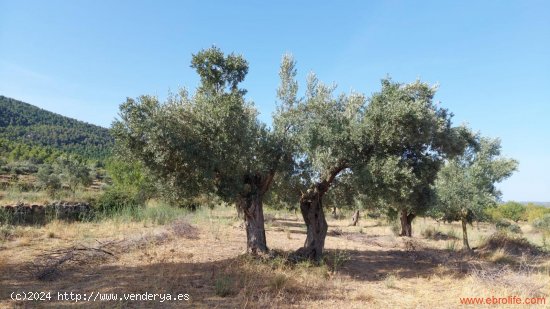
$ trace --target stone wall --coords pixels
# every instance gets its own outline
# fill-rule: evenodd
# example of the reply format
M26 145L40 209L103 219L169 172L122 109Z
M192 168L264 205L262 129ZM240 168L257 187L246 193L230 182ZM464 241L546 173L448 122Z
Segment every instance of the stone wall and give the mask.
M89 203L81 202L55 202L45 205L20 203L15 205L9 205L0 207L0 220L15 224L43 224L53 219L58 219L71 221L80 220L89 217L92 213L92 208Z

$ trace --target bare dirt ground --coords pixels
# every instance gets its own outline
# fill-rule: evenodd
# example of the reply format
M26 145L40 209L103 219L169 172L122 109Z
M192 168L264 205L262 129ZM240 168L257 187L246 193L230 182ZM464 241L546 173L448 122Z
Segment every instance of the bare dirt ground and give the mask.
M329 219L329 235L326 241L326 260L320 267L307 262L288 264L283 257L302 245L305 238L305 228L300 217L284 211L267 211L266 224L268 244L280 256L262 261L245 257L245 232L233 209L221 208L212 211L205 208L167 225L158 225L147 222L121 222L114 220L96 223L68 223L56 221L40 227L20 227L12 237L0 243L0 308L56 308L73 307L96 308L266 308L460 308L463 297L498 297L545 298L546 304L519 306L525 308L550 308L550 264L548 255L513 255L504 250L484 251L479 248L475 254L462 253L458 226L439 224L429 220L417 219L413 228L414 238L394 237L391 227L381 220L361 219L358 226L349 226L349 219ZM124 293L188 294L189 300L156 301L120 300ZM58 300L58 292L99 295L117 293L117 301ZM37 278L37 264L50 267L55 258L72 251L79 253L41 280ZM41 292L51 291L52 300L36 301L11 301L11 292ZM471 245L480 246L494 230L488 224L471 229ZM420 232L429 227L441 232L430 238L422 236Z

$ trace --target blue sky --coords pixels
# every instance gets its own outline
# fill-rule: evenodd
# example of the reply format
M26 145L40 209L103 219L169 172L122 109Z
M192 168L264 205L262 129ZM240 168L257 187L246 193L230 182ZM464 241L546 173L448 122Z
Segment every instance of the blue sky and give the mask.
M303 80L308 72L313 71L325 82L337 82L340 91L355 90L369 94L379 89L380 79L388 75L399 82L411 82L418 78L439 85L437 99L455 114L454 122L467 124L484 135L502 138L503 154L520 160L519 171L500 185L505 200L550 201L550 1L352 1L348 2L300 1L141 1L0 1L0 93L67 116L108 127L117 114L118 105L127 98L149 93L164 98L169 90L175 91L182 86L193 89L199 81L189 66L191 54L214 44L227 52L241 53L249 61L250 69L244 87L248 89L248 98L257 104L264 122L269 122L275 103L275 92L278 82L278 68L282 53L291 52L298 62L299 77Z

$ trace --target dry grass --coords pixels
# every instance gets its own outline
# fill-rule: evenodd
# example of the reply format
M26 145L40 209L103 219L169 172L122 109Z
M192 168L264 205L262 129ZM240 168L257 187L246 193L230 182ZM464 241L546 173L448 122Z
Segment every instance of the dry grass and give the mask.
M258 260L242 255L246 248L244 228L232 208L219 208L214 210L202 209L192 214L170 214L181 216L170 220L133 220L111 219L100 222L67 223L55 220L43 226L11 227L6 238L0 245L0 307L10 307L15 304L7 299L9 292L14 290L137 293L188 293L192 299L182 305L203 308L215 307L232 308L284 308L288 307L309 308L397 308L404 307L451 308L460 307L459 298L468 296L487 297L492 295L506 297L512 292L519 296L538 295L548 297L550 263L547 256L514 256L506 249L485 249L492 253L486 256L446 250L447 242L455 240L418 237L406 239L392 235L391 226L380 221L365 218L359 221L359 227L348 227L349 220L328 218L331 234L326 240L326 259L318 266L305 262L294 264L288 263L285 256L302 245L305 237L305 228L299 216L282 211L268 210L267 238L269 247L276 250L276 257L268 260ZM62 270L54 280L46 282L37 280L25 272L25 266L35 261L39 254L78 245L97 246L98 242L112 242L129 244L112 251L116 257L95 263L78 263ZM413 232L420 236L422 231L430 228L447 236L460 227L420 219L415 221ZM180 308L183 303L135 302L122 302L108 305L123 308ZM481 225L479 230L472 228L471 239L478 245L495 231L489 226ZM82 306L71 302L50 302L37 305L49 308ZM86 303L85 307L104 308L107 303ZM514 259L515 263L498 263L507 255Z

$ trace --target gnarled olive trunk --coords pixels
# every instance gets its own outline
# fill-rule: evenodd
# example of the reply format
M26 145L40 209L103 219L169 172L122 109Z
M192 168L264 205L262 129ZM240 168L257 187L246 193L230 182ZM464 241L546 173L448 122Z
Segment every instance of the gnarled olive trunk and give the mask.
M412 237L412 221L415 217L416 215L411 213L410 215L407 210L401 210L400 216L401 230L400 236L403 236Z
M296 254L302 258L318 261L322 258L325 240L327 234L328 226L324 213L322 201L323 196L328 190L338 173L347 167L347 162L343 160L329 170L328 170L324 179L316 183L301 196L300 201L300 208L307 230L307 234L304 246L296 251Z
M303 218L307 228L307 234L304 246L297 251L297 252L301 257L317 261L321 260L328 227L327 221L326 221L322 204L322 198L324 193L315 190L312 192L305 193L300 200L300 207Z
M247 238L247 253L255 255L259 253L267 253L268 250L265 233L263 209L262 194L250 194L242 198L241 196L239 208L240 208L244 219Z
M467 228L467 224L466 219L463 218L461 221L462 222L463 238L463 250L465 250L470 251L471 249L469 245L468 239Z
M259 174L253 175L247 175L244 180L246 189L245 192L241 193L238 199L237 206L244 219L247 237L247 253L255 255L261 253L267 253L268 251L265 230L263 208L263 197L270 185L273 177L273 173L264 176Z

